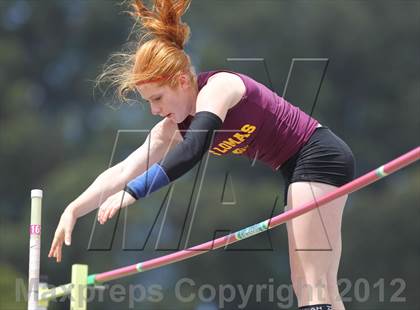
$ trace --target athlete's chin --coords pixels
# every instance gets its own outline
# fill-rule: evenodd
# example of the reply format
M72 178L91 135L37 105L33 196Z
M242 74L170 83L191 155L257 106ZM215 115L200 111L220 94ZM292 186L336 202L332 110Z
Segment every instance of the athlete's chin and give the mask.
M179 123L182 121L179 121L177 117L174 113L171 113L169 114L165 117L175 123Z

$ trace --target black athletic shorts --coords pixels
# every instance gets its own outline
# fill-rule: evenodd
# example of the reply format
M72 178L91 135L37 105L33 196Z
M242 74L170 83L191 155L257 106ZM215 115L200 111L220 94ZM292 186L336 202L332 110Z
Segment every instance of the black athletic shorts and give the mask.
M287 206L287 198L288 188L291 183L301 181L307 182L310 181L323 183L333 185L338 187L353 180L355 172L355 160L352 152L348 145L333 133L329 128L324 126L317 128L305 145L283 164L280 169L285 181L284 202Z

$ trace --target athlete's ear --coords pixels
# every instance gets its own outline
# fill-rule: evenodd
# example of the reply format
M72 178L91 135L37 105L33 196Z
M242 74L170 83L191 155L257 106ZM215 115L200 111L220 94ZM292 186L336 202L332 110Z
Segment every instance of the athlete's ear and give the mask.
M181 89L188 89L186 88L190 87L190 80L187 74L183 73L178 76L178 82Z

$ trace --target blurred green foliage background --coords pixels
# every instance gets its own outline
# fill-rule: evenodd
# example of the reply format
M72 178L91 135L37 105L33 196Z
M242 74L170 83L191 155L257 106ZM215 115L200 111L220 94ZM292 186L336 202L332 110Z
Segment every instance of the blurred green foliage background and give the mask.
M54 285L70 282L71 263L89 263L90 272L95 273L173 252L169 250L154 250L163 216L159 211L167 193L165 189L138 203L120 216L115 240L110 251L87 250L91 236L93 249L108 249L116 220L101 228L95 225L95 213L79 219L74 232L72 246L64 249L64 261L59 265L46 257L61 212L108 166L123 159L144 141L146 134L121 132L116 142L117 130L150 129L159 119L151 115L147 106L134 97L131 105L121 105L110 96L93 92L93 82L110 54L120 50L127 39L132 25L122 6L112 0L0 0L0 254L0 309L26 309L25 302L16 300L17 287L27 280L30 189L44 189L43 230L41 269L45 280ZM345 140L352 148L357 160L357 175L361 175L418 145L420 128L420 0L339 1L194 0L184 19L192 27L192 37L187 49L198 71L226 68L246 73L282 95L293 58L329 58L329 63L313 116ZM339 277L348 309L420 309L420 247L420 215L419 202L420 168L417 164L352 195L345 210L343 226L343 255ZM283 211L283 182L279 174L260 164L251 168L247 159L228 157L210 162L193 223L189 222L197 189L193 191L197 168L175 183L173 198L163 228L160 249L183 248L190 223L192 233L188 245L212 239L215 230L235 230L260 221ZM202 284L255 285L259 284L290 285L286 232L283 226L265 235L256 237L231 247L231 251L217 251L183 262L118 281L127 288L131 285L161 285L164 298L158 304L145 300L134 305L139 309L218 309L218 299L206 303L197 299L185 304L174 298L173 287L179 279L186 277L196 281L195 293ZM297 62L289 83L285 98L309 113L313 103L325 62ZM265 294L260 302L253 296L246 309L288 309L291 304L270 302ZM107 298L105 302L91 301L89 309L128 309L128 299L113 303ZM227 58L264 58L269 74L261 61L248 62L231 61ZM53 302L50 309L68 309L68 302ZM241 301L237 298L224 308L236 310ZM228 191L222 196L225 173L229 173ZM401 302L390 301L400 288ZM384 283L382 297L379 287L380 280ZM221 202L233 200L237 203L231 205ZM115 156L110 157L115 143ZM126 235L123 243L124 219ZM152 226L157 215L157 226Z

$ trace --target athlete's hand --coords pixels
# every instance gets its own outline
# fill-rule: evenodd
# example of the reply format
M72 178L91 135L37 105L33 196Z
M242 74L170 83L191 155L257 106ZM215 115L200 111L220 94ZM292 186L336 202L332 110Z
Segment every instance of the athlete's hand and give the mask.
M66 208L61 217L59 223L55 232L54 238L49 252L48 257L55 257L57 262L61 262L62 255L62 251L63 241L69 247L71 243L71 235L75 224L77 219L72 209L70 208Z
M107 220L112 218L116 214L120 208L126 207L134 203L136 199L123 190L109 197L100 207L98 213L98 220L100 224L104 224Z

